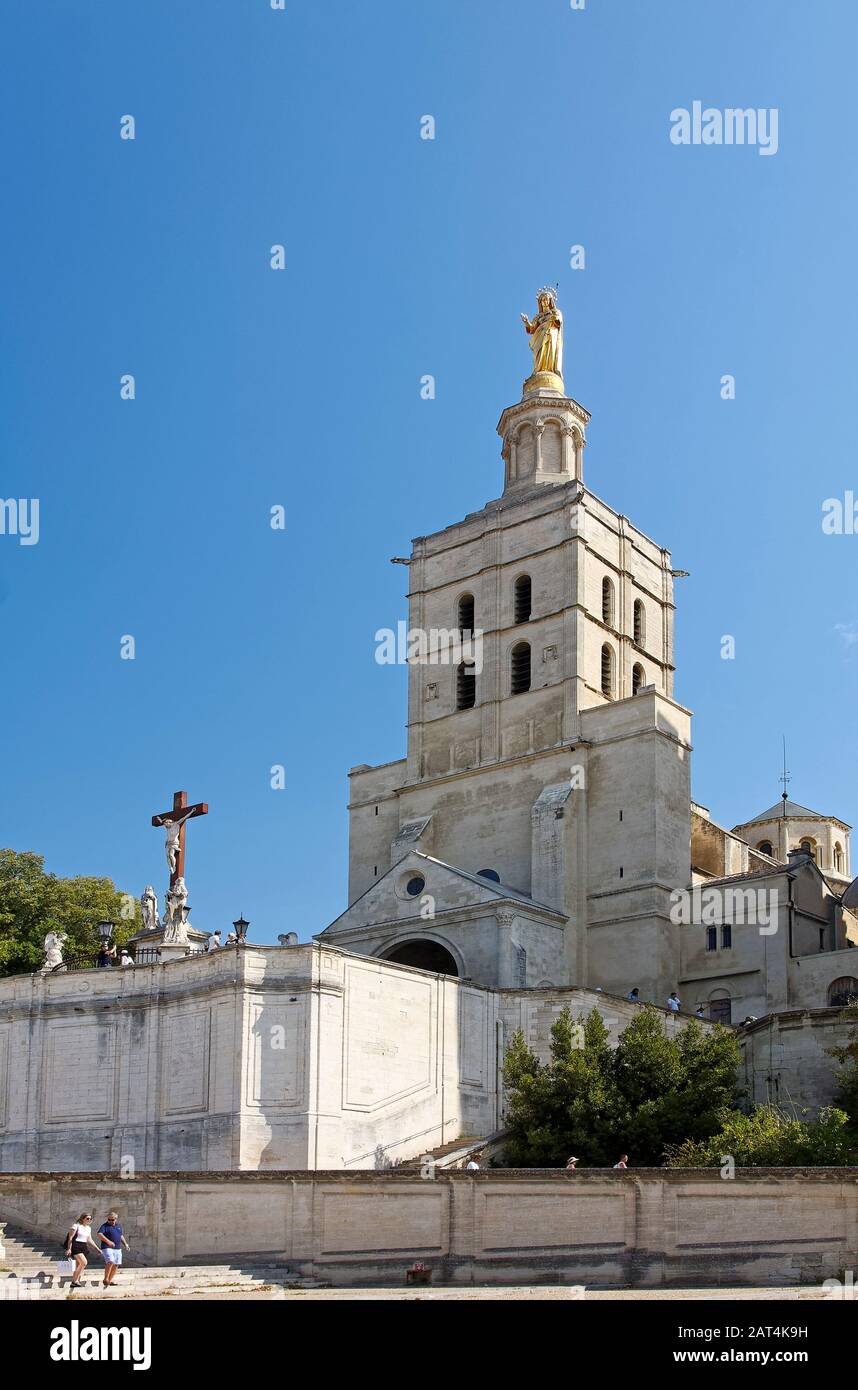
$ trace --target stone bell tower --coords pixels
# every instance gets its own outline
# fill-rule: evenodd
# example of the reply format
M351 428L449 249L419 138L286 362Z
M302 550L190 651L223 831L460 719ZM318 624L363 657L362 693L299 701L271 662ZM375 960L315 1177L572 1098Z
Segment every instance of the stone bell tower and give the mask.
M359 766L351 772L349 911L334 926L350 948L380 955L427 940L457 956L459 971L484 984L509 984L512 945L525 963L514 978L527 985L578 983L628 992L628 977L658 998L674 987L675 933L669 918L670 890L687 885L690 873L689 714L673 701L673 582L670 554L585 487L581 473L589 413L567 394L563 374L563 321L554 290L542 289L533 320L522 315L534 363L519 400L502 411L498 426L505 472L502 496L436 532L415 537L409 562L409 631L480 634L479 656L409 664L406 758L377 767ZM509 896L497 915L467 898L482 882ZM429 924L418 915L424 887L436 914ZM472 876L454 890L451 869ZM408 909L409 882L423 885Z

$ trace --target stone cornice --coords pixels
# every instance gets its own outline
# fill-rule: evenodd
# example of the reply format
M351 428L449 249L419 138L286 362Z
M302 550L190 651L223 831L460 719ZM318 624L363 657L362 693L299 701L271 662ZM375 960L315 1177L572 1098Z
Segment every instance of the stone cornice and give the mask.
M582 425L586 426L591 420L591 414L573 398L536 393L503 410L497 425L497 433L503 434L509 422L525 414L532 414L535 410L547 415L569 413Z

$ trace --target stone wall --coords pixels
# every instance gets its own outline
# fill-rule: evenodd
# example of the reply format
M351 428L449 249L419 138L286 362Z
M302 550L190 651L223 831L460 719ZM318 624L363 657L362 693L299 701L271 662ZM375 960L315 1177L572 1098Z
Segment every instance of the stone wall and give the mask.
M612 996L579 989L489 990L447 977L320 945L234 948L161 965L0 979L0 1171L250 1170L376 1168L421 1155L462 1135L483 1137L497 1129L501 1116L500 1069L511 1032L520 1026L539 1055L547 1057L552 1022L567 1003L576 1018L598 1006L614 1038L634 1015L636 1006ZM686 1025L687 1019L663 1014L669 1033Z
M109 1207L118 1208L135 1254L153 1263L216 1261L244 1256L285 1261L292 1273L321 1278L339 1285L404 1283L406 1268L417 1258L433 1267L435 1282L509 1284L549 1282L608 1287L818 1284L854 1265L858 1238L858 1176L854 1170L739 1170L732 1181L723 1181L715 1170L640 1170L621 1173L606 1170L441 1172L432 1180L396 1173L144 1174L125 1182L100 1174L0 1175L0 1218L56 1239L82 1210L92 1210L98 1222Z
M855 1033L856 1024L845 1019L841 1010L834 1007L783 1012L760 1019L741 1034L742 1068L739 1082L747 1089L750 1098L758 1104L777 1103L789 1110L807 1111L815 1115L820 1108L833 1102L839 1066L828 1054L829 1049L845 1045Z
M0 1170L182 1169L195 1170L368 1167L419 1154L466 1133L486 1134L495 1128L497 1087L496 1001L492 993L451 979L315 945L232 949L160 965L0 979Z

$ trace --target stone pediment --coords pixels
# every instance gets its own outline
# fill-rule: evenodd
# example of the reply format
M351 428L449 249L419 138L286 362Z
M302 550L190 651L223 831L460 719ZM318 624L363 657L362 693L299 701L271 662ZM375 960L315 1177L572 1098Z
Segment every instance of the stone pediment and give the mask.
M420 922L447 912L479 910L495 911L503 904L520 905L523 912L564 921L564 915L505 885L458 868L412 849L321 933L317 939L379 925L413 921Z

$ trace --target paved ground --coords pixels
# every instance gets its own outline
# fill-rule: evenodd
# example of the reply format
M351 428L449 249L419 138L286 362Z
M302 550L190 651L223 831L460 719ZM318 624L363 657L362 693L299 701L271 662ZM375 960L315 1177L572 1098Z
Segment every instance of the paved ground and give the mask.
M570 1287L546 1286L524 1287L474 1287L422 1289L384 1288L298 1290L271 1289L257 1292L243 1292L182 1294L183 1299L213 1300L340 1301L545 1301L582 1301ZM642 1300L647 1301L711 1301L763 1300L768 1301L827 1300L822 1290L815 1286L796 1288L762 1288L639 1290L588 1290L585 1294L586 1301ZM79 1294L74 1301L82 1301Z

